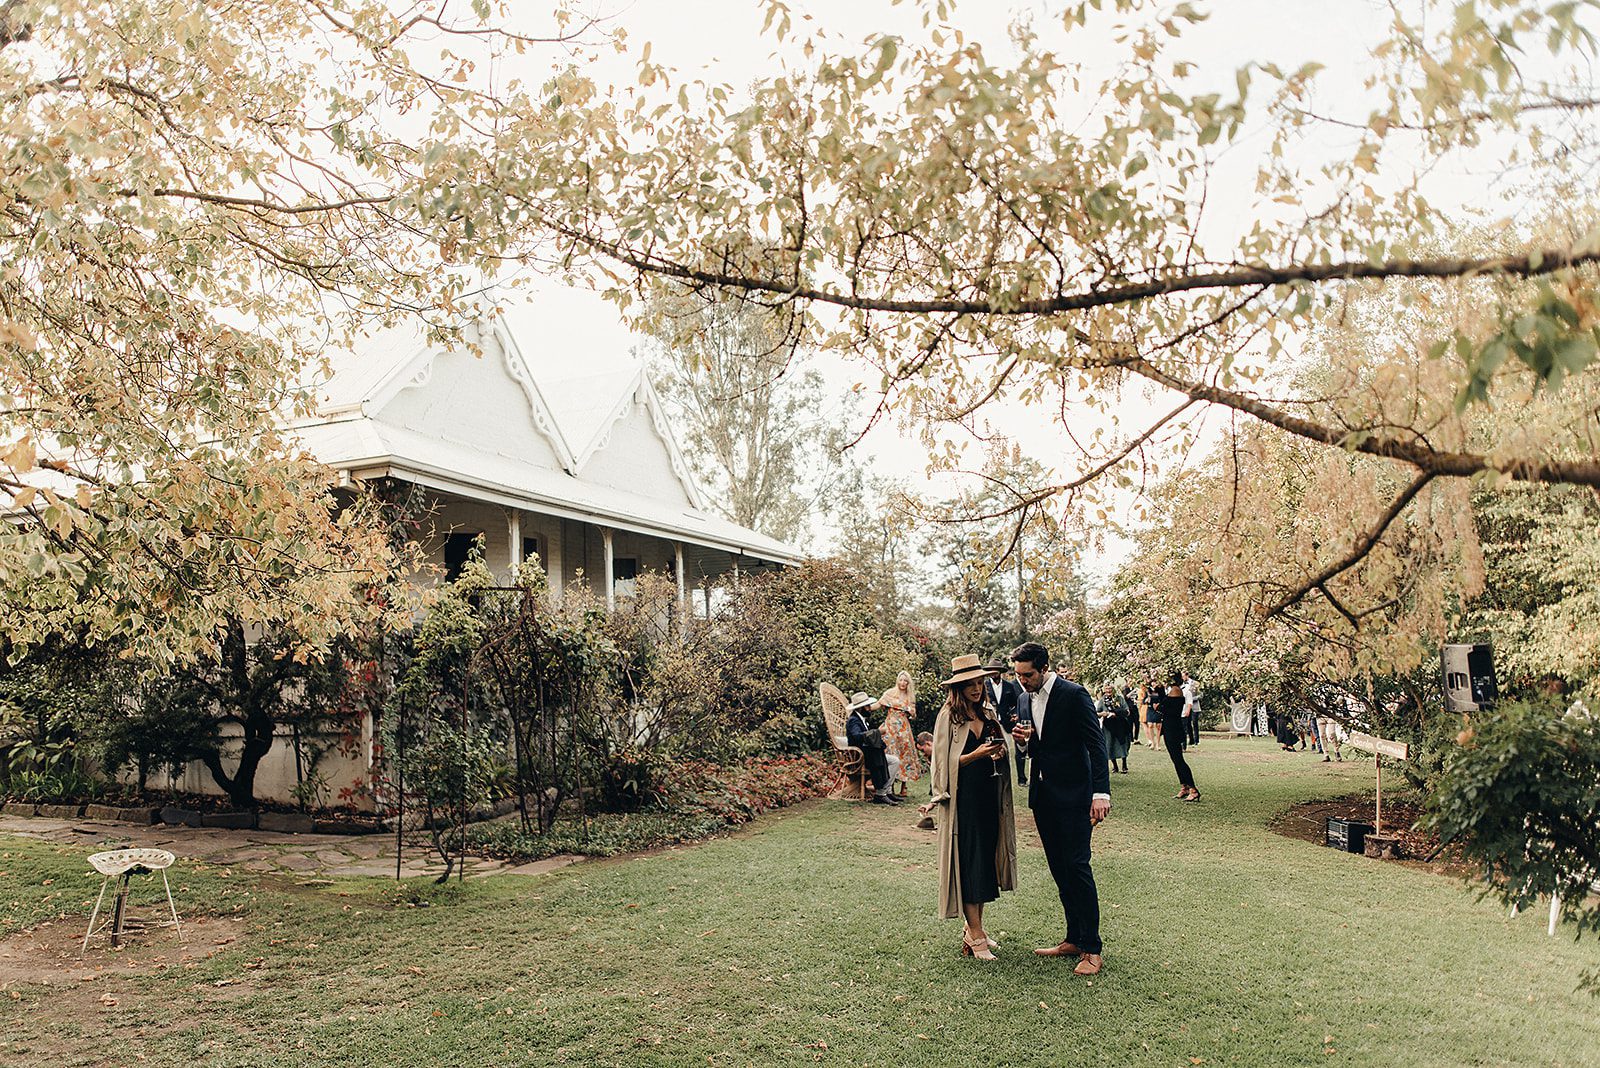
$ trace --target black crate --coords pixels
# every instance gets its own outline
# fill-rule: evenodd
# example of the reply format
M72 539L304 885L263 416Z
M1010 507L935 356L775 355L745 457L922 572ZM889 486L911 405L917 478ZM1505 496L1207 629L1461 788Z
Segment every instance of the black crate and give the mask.
M1373 825L1364 822L1330 817L1327 821L1325 845L1351 853L1362 854L1366 836L1374 831Z

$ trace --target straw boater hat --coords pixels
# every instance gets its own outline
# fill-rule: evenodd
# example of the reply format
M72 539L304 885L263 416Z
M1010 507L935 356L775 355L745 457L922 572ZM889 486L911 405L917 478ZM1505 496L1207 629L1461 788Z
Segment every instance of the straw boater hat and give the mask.
M874 699L864 692L856 692L851 697L848 707L849 712L871 705Z
M941 681L940 686L950 686L977 679L982 679L991 674L991 670L982 665L980 657L975 654L966 654L952 658L952 674L950 678Z

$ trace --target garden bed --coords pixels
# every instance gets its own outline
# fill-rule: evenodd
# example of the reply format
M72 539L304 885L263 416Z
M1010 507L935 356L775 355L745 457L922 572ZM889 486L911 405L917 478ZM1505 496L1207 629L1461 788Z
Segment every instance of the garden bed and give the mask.
M1399 861L1452 875L1468 874L1469 870L1453 850L1443 849L1437 836L1415 826L1424 813L1417 799L1403 796L1390 797L1386 791L1384 799L1384 834L1398 839ZM1269 829L1284 836L1325 846L1327 822L1330 818L1372 823L1374 818L1374 797L1369 791L1332 798L1301 802L1282 812L1271 821Z
M770 810L826 795L836 781L837 771L826 755L814 754L794 758L751 760L731 767L700 763L676 765L666 777L658 805L633 812L593 814L585 820L573 812L559 819L547 834L525 832L518 820L505 820L468 828L468 851L484 856L528 862L563 853L610 857L705 838L750 820Z

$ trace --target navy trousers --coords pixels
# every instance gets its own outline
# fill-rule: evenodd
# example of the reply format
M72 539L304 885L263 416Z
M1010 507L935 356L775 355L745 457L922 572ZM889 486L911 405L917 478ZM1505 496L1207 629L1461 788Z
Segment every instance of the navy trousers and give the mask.
M1051 875L1057 885L1066 920L1066 939L1085 953L1100 954L1102 950L1098 896L1090 862L1092 829L1088 816L1088 804L1083 804L1081 811L1066 813L1054 806L1035 808L1033 812Z

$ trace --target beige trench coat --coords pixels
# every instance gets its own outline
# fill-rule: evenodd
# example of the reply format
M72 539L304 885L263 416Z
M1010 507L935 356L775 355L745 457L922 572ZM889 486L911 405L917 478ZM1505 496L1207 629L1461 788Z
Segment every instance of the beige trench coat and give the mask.
M934 803L938 829L939 915L943 918L963 917L959 867L956 848L959 759L973 725L967 722L952 730L947 706L939 712L933 734L931 768L932 799ZM1017 882L1017 859L1011 776L1008 768L999 776L1001 825L996 851L996 870L1001 890L1015 890ZM993 706L985 704L984 715L991 719L997 718Z

